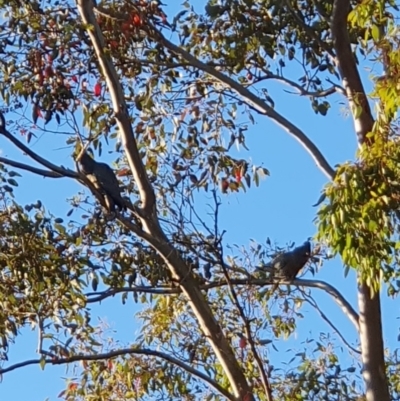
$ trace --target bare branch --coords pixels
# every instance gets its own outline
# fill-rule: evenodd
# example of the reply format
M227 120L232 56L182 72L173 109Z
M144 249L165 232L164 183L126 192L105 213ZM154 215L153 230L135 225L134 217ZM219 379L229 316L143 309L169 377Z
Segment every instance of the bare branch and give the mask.
M79 176L75 171L62 167L57 166L43 158L34 152L24 144L12 135L5 127L5 120L3 115L0 111L1 118L0 116L0 134L4 136L9 140L16 146L34 160L50 170L53 171L61 176L77 179Z
M294 88L298 91L301 96L305 96L313 98L327 97L328 96L335 93L340 93L345 95L345 90L338 85L332 85L332 87L319 91L310 92L305 89L299 84L280 75L274 74L269 71L264 71L266 77L260 77L259 80L266 79L274 79L278 81L282 82L289 86Z
M228 265L225 264L224 259L223 248L220 242L217 242L214 247L218 249L219 263L222 268L223 273L225 277L229 293L230 293L233 303L238 311L244 325L246 337L252 353L257 365L266 396L267 401L273 401L272 390L269 378L264 367L264 364L257 349L251 330L251 324L240 302L235 288L230 278L229 273ZM219 221L219 209L221 204L218 199L216 191L213 191L213 197L215 206L214 217L214 234L215 238L219 237L218 223Z
M44 177L55 178L62 178L66 177L56 172L41 169L15 161L2 157L0 157L0 163L1 163L14 167L31 172L35 174L40 175Z
M177 55L185 60L191 65L203 71L212 76L222 83L226 85L242 97L246 101L248 105L256 110L261 114L268 116L297 140L306 149L318 166L325 174L328 178L333 179L335 171L329 164L321 152L312 141L308 138L306 134L262 100L240 84L229 77L221 73L211 66L202 62L183 49L168 40L153 26L148 32L154 39Z
M172 357L165 353L148 349L132 348L127 348L106 353L90 355L77 355L66 358L57 359L53 358L44 359L46 364L55 365L62 365L75 362L88 361L94 361L105 360L127 355L142 355L153 356L162 359L183 369L193 376L197 377L204 381L228 399L234 401L235 397L208 376L178 359ZM17 369L31 365L37 365L41 363L42 359L34 359L18 363L5 368L0 369L0 375L4 374Z
M269 379L266 372L264 368L264 364L258 352L252 335L250 322L245 313L240 303L236 292L231 281L227 270L223 265L223 269L229 291L231 295L233 302L235 305L243 322L245 330L247 340L254 358L256 362L261 378L261 379L266 395L268 401L273 401L272 391Z

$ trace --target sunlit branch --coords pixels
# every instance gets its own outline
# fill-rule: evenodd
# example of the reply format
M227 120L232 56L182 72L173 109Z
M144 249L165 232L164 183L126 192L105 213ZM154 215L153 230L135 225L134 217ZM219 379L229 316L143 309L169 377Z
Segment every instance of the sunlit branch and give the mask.
M172 357L165 353L148 349L132 348L127 348L106 353L90 355L77 355L66 358L54 359L56 358L45 358L44 363L51 365L62 365L76 362L87 361L94 361L105 360L127 355L144 355L151 356L162 359L174 365L178 366L193 376L197 377L207 383L228 399L234 401L236 398L208 376L178 359ZM0 375L13 371L20 368L32 365L38 365L44 362L42 359L32 359L9 366L5 368L0 368Z
M44 326L42 317L38 315L37 317L38 323L38 338L37 353L40 354L43 348L43 342Z
M301 286L317 288L323 290L330 295L341 308L348 317L355 327L358 332L359 328L359 317L355 310L339 291L334 287L324 281L316 280L297 279L293 281L293 284L297 286Z
M162 33L158 31L155 27L151 27L148 32L154 39L177 55L185 60L191 65L209 74L239 94L245 100L248 105L256 110L260 113L269 117L300 142L303 147L307 150L321 170L331 179L333 179L335 172L316 145L309 139L305 133L258 97L233 79L221 73L211 66L202 62L185 50L166 39Z
M299 84L295 82L277 74L274 74L268 71L265 71L265 76L258 77L260 78L255 80L255 82L259 80L269 79L273 79L283 83L297 90L301 96L305 96L313 98L327 97L328 96L335 93L340 93L345 95L345 90L338 85L333 85L329 88L323 90L317 91L312 92L305 89Z
M350 345L349 343L341 333L339 330L333 323L319 307L318 305L313 298L304 292L303 293L303 297L304 296L306 301L314 308L315 308L320 315L323 320L333 329L347 347L354 352L358 354L361 354L360 350L357 349Z

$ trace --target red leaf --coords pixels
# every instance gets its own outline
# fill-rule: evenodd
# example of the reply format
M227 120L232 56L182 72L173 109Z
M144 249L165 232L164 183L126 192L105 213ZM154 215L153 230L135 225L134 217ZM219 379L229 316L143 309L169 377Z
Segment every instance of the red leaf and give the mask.
M241 181L242 177L241 170L237 170L235 173L235 177L237 182L239 183Z
M42 116L39 106L36 104L33 105L32 114L32 118L35 125L39 117L43 117Z
M51 65L47 65L45 68L44 73L44 77L47 78L51 77L55 74L54 73L53 69Z
M246 347L247 343L246 339L245 337L241 337L239 342L239 346L242 350L243 349Z
M167 23L167 19L166 15L162 12L161 12L160 16L162 20L163 23Z
M243 398L243 401L253 401L254 399L253 395L251 393L247 393Z
M102 91L101 85L98 81L94 87L94 95L96 96L100 96L101 94L101 89Z
M226 179L222 179L221 184L221 192L223 193L227 193L227 191L229 187L229 183Z
M134 14L136 15L133 15L132 22L134 26L138 26L142 25L142 21L139 15L138 14Z
M119 45L117 41L115 40L111 40L110 43L110 47L113 49L117 49Z
M131 175L131 173L129 169L128 168L124 168L120 170L119 170L117 174L117 176L122 177L126 176Z

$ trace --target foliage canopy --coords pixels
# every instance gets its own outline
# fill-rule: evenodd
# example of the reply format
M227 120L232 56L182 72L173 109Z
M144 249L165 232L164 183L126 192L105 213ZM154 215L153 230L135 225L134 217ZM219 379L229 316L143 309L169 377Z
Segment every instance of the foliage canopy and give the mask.
M379 292L384 282L393 297L399 295L398 236L400 171L397 122L399 67L397 5L392 1L346 1L210 0L200 12L186 0L176 14L167 16L163 6L155 1L55 1L0 0L0 90L4 120L0 130L1 137L26 154L23 162L1 156L0 285L0 375L34 362L47 369L53 364L75 365L74 378L60 395L67 400L173 399L242 400L399 400L400 384L396 351L383 357ZM234 149L247 149L246 138L256 118L271 118L302 144L329 180L319 202L312 269L314 273L326 256L339 254L346 268L357 269L359 288L359 315L339 291L323 281L297 279L274 291L272 275L258 272L280 248L270 242L240 248L227 245L219 218L222 197L238 192L256 191L261 179L270 174L267 166L255 164ZM274 82L285 84L309 101L311 110L322 118L332 111L338 96L348 102L359 146L355 160L332 168L320 150L301 129L282 115L267 87ZM21 181L21 169L51 179L72 179L86 187L70 199L65 215L57 218L42 201L22 206L12 191ZM106 213L101 194L79 170L73 160L82 146L92 148L98 161L106 156L115 168L129 206L127 212ZM346 349L342 353L330 333L309 340L308 348L294 355L288 366L275 366L269 355L278 339L294 338L302 317L302 305L311 305L330 326ZM105 326L94 323L92 307L117 295L123 304L137 304L140 333L131 343L121 346ZM360 334L360 348L353 348L321 309L313 296L313 287L327 292L339 305ZM16 338L30 325L38 334L38 360L8 366L8 353ZM37 154L31 145L40 132L54 139L71 154L68 168L54 162L54 154ZM368 96L363 86L362 65L378 64L383 75L373 77L374 88ZM340 356L351 357L352 367L343 367ZM209 212L202 211L206 196Z

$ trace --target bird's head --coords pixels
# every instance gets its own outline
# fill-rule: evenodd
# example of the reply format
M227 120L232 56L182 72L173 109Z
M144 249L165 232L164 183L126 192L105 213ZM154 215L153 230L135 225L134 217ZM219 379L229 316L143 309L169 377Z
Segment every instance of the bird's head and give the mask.
M83 173L88 174L94 173L93 172L93 170L95 165L95 161L93 157L93 153L91 149L90 149L81 148L81 149L76 151L74 156L76 161L80 164Z
M311 245L310 241L306 241L302 246L303 247L301 247L304 252L305 257L306 256L310 256L311 254Z

